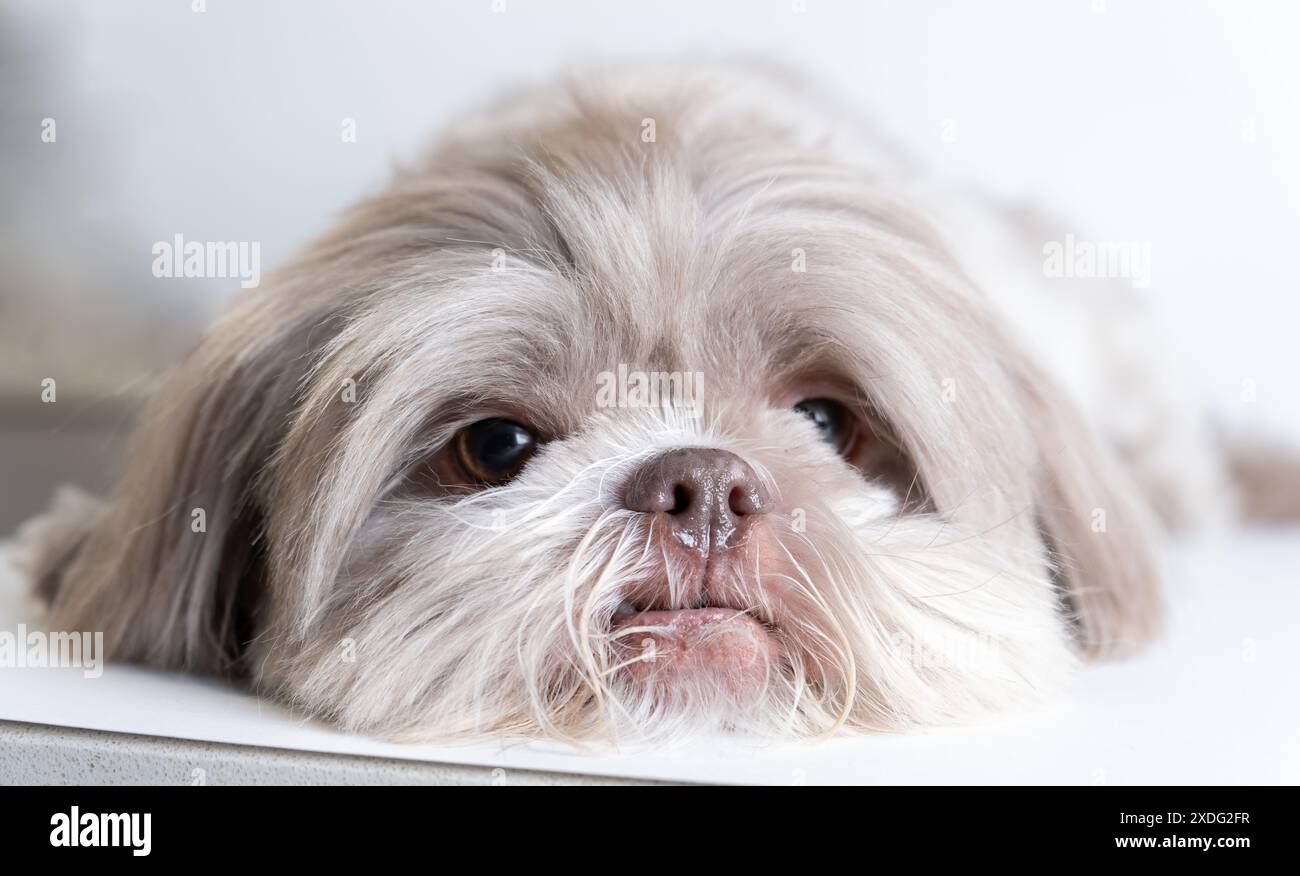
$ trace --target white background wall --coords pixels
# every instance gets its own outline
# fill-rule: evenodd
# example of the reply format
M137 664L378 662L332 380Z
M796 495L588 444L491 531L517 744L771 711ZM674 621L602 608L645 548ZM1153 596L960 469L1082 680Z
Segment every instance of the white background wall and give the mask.
M0 22L21 50L7 61L2 141L11 209L3 227L11 256L0 302L12 322L31 312L47 323L55 301L63 315L24 338L72 332L67 304L109 337L161 320L198 325L238 286L238 281L161 281L150 277L150 245L180 232L193 239L261 241L264 269L281 260L352 198L382 185L393 157L411 157L447 115L513 85L588 58L691 52L758 53L804 67L877 116L886 132L945 175L1011 196L1035 198L1073 221L1079 237L1152 242L1152 302L1221 414L1229 420L1259 420L1299 430L1300 210L1299 4L1287 2L1143 2L1139 0L1010 0L837 2L780 0L641 2L506 0L500 13L491 0L422 3L301 0L208 0L201 15L185 0L37 0L0 5ZM43 117L57 118L59 143L41 150L39 127ZM357 143L340 141L342 119L356 119ZM1258 402L1241 402L1242 381L1256 380ZM941 137L947 119L956 127L952 143Z

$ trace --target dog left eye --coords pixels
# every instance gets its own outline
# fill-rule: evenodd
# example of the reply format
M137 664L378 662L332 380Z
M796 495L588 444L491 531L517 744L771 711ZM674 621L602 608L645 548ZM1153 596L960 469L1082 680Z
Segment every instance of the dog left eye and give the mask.
M794 406L795 410L802 413L809 418L820 432L823 439L836 448L839 452L847 457L851 454L857 429L854 418L844 406L834 400L826 398L814 398L801 401Z
M518 423L502 418L489 418L460 429L455 438L456 457L465 472L478 482L488 485L499 485L515 477L537 448L537 437L528 429Z

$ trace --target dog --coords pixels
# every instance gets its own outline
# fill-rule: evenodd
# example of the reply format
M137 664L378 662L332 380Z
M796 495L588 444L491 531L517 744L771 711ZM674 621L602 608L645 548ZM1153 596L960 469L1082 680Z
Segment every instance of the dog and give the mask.
M1059 696L1082 661L1132 653L1158 633L1163 612L1157 546L1162 528L1203 526L1237 513L1230 457L1162 364L1135 293L1116 279L1045 277L1043 221L978 196L943 190L854 114L785 72L713 63L608 69L522 92L454 123L428 155L228 310L144 410L117 490L104 501L67 491L23 533L27 571L54 628L104 630L110 658L227 677L347 730L407 741L481 736L672 739L708 730L802 737L982 721Z

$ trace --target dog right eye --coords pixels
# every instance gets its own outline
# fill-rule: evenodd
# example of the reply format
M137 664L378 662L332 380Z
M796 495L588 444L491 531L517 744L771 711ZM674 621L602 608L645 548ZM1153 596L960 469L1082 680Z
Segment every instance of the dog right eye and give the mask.
M456 456L465 473L483 485L500 485L514 478L537 449L538 440L530 430L516 422L501 418L489 418L460 429L455 438Z

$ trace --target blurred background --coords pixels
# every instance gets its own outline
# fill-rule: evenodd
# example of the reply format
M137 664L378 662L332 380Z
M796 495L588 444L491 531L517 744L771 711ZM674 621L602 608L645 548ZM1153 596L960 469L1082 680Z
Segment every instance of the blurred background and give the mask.
M45 503L53 484L62 480L101 489L111 481L133 409L239 286L239 279L157 279L151 270L157 241L257 241L264 275L354 199L383 185L395 160L412 158L449 117L505 89L592 60L686 53L761 54L804 69L877 119L882 130L944 178L1043 206L1082 239L1150 242L1152 285L1143 291L1216 417L1232 426L1300 436L1300 303L1300 55L1300 4L1251 0L966 0L962 2L787 0L349 2L318 0L6 0L0 3L0 538ZM56 402L41 399L54 379Z

